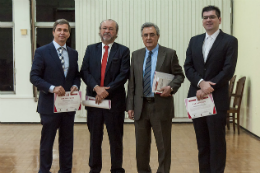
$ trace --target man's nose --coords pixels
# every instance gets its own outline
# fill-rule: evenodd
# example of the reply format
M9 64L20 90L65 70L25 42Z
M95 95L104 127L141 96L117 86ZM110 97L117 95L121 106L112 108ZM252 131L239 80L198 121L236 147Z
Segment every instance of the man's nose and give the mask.
M210 21L211 20L209 16L207 19L207 21Z

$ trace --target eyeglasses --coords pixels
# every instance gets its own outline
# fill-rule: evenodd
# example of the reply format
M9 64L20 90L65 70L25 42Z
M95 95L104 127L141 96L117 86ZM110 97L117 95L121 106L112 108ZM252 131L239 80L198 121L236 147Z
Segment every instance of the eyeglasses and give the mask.
M218 17L216 15L212 15L210 16L203 16L203 20L207 20L209 18L210 19L214 19Z
M153 37L157 35L155 33L151 33L149 34L143 34L143 37L146 38L147 38L148 36Z

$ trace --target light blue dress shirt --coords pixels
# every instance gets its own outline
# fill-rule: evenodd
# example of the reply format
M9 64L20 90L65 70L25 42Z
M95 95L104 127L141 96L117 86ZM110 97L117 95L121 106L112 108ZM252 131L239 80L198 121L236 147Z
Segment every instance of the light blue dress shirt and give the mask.
M153 81L155 69L156 69L157 60L159 45L157 44L155 48L151 51L153 52L151 58L151 89L152 87ZM149 55L149 51L150 52L146 47L146 52L143 65L143 76L144 78L145 69L146 61ZM151 94L147 97L154 97L154 93L152 91Z
M64 48L63 51L62 56L63 54L65 69L64 67L64 72L65 78L68 72L69 66L69 58L67 49L66 44L66 42L64 46L61 46L53 40L53 43L55 48L57 52L58 57L59 55L59 53L58 48L62 47Z
M65 78L67 74L68 73L69 65L69 58L67 49L66 44L65 42L65 45L61 46L56 42L53 40L53 43L56 50L58 57L59 55L59 53L58 48L62 47L64 48L63 51L62 56L63 54L65 68L64 69L64 74ZM52 85L51 85L49 89L49 92L53 93L54 87L56 86Z

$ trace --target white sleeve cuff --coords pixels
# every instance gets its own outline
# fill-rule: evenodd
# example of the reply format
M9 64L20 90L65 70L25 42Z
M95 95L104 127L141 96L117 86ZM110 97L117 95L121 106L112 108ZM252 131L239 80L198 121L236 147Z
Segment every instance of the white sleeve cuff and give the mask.
M95 91L95 87L99 86L100 85L95 85L93 89L93 91Z
M203 80L204 79L200 79L197 85L200 89L200 85L199 85Z
M51 93L55 93L53 91L55 87L54 85L51 85L49 89L50 94Z

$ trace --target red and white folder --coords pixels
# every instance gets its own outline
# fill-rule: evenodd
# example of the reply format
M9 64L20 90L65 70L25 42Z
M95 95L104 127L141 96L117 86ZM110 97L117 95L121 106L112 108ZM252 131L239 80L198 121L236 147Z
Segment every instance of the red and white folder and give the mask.
M212 94L210 94L206 96L202 99L200 100L198 100L197 97L192 97L184 99L185 104L188 115L189 118L191 119L198 118L206 116L213 115L217 114L216 108L214 102Z
M75 91L71 94L70 92L66 92L65 95L66 96L58 96L58 95L54 93L54 113L67 112L75 111L80 110L81 110L81 91Z

